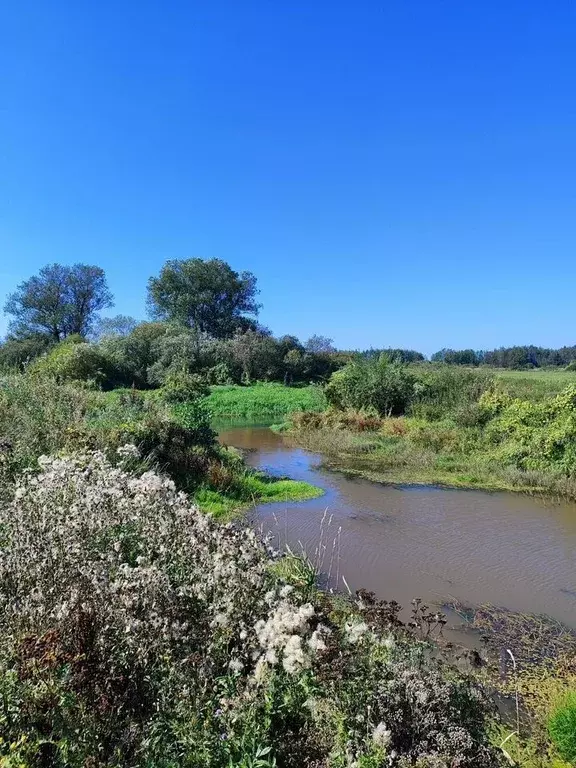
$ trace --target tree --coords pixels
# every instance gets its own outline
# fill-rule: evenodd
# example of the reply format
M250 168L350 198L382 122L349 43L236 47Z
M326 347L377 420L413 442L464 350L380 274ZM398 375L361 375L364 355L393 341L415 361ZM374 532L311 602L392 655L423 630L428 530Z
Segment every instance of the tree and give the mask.
M319 335L312 335L305 344L306 351L310 353L331 353L337 351L333 345L333 340L329 338Z
M245 316L257 316L260 307L255 300L257 292L255 276L249 272L237 273L224 261L218 259L204 260L195 258L186 260L170 260L163 267L159 276L150 278L148 285L148 306L153 317L182 324L194 330L196 334L205 333L215 338L230 338L239 330L245 330L253 325L253 319Z
M235 335L227 344L229 350L231 367L239 368L241 372L241 379L245 384L257 380L273 380L279 378L282 360L278 343L271 337L252 330L245 333Z
M41 269L38 275L32 277L18 286L17 290L9 296L4 311L14 317L9 329L17 336L28 336L35 333L45 333L57 342L72 334L87 335L92 329L99 310L112 306L112 296L107 285L104 271L99 267L82 264L67 266L56 264L50 264Z
M100 318L95 325L94 336L99 340L110 336L119 337L124 337L129 335L137 327L138 323L133 317L119 314L115 316Z
M148 371L157 362L160 352L166 339L180 331L167 323L155 322L145 322L137 325L133 331L126 336L112 335L105 336L99 343L100 347L108 357L114 361L118 368L123 368L126 373L127 383L145 387L149 385Z

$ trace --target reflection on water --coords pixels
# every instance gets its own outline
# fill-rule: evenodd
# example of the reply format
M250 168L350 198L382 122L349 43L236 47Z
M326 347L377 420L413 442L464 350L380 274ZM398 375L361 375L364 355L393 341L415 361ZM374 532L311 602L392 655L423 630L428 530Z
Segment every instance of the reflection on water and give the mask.
M302 545L311 556L325 548L324 569L335 551L339 570L352 590L362 587L375 591L381 598L395 599L406 606L415 595L436 603L455 598L472 604L493 603L516 611L547 614L576 627L576 504L549 502L521 495L423 487L392 487L319 469L321 456L287 446L279 436L266 427L239 427L220 430L220 441L247 450L247 463L276 475L285 475L323 487L325 496L305 502L261 505L254 510L254 521L297 550ZM337 571L333 560L332 577Z

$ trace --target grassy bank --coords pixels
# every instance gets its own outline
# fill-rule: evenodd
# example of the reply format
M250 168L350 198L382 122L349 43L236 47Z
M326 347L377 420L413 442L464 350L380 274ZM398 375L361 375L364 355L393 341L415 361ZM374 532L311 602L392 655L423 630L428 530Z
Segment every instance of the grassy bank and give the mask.
M576 479L569 475L545 469L524 469L512 463L504 463L500 452L485 444L479 428L458 427L451 419L433 423L414 418L402 417L384 420L378 428L362 432L350 426L350 418L346 427L336 422L337 418L329 413L321 415L321 425L311 428L302 424L302 419L298 417L284 430L285 438L300 446L324 455L326 464L332 469L362 476L373 481L397 484L427 484L451 487L520 492L576 499Z
M326 406L326 401L322 390L319 386L296 387L288 387L280 384L268 383L249 386L242 386L234 385L213 387L210 395L206 400L207 407L215 418L223 418L230 417L259 419L284 416L297 411L322 411Z
M333 375L325 391L330 407L322 413L293 414L289 419L288 436L305 447L323 453L332 468L353 472L377 481L399 483L421 483L495 490L509 490L576 498L576 383L572 372L504 372L460 368L453 366L405 366L383 359L352 363Z

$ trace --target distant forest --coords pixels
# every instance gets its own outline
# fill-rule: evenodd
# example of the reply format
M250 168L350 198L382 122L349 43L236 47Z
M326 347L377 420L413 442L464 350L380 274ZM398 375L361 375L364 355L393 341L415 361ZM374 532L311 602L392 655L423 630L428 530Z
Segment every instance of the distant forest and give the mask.
M567 346L557 349L531 346L517 346L486 351L442 349L431 356L431 360L435 362L445 362L451 364L474 366L485 365L503 368L524 369L554 366L557 367L570 365L576 358L576 346Z
M517 346L486 351L469 349L457 350L445 348L431 355L431 362L441 362L452 365L475 366L483 365L500 368L525 369L548 367L567 367L576 361L576 346L564 347L557 349L530 346ZM370 359L386 353L392 359L400 360L405 363L422 362L426 360L425 355L414 350L389 348L372 348L359 353L364 357Z

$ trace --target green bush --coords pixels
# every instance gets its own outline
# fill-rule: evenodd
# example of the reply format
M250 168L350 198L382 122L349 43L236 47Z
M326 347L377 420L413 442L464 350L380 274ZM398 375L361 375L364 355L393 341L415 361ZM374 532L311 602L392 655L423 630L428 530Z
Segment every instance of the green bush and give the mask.
M209 389L204 380L200 375L180 371L168 374L161 390L161 396L167 403L185 403L209 395Z
M539 402L532 402L515 399L500 408L497 416L488 423L485 434L489 443L498 446L500 458L509 463L513 463L521 469L534 470L553 470L566 475L571 475L576 472L576 385L571 385L558 395Z
M329 404L340 410L372 411L382 416L396 415L404 413L414 397L416 378L412 370L407 365L391 360L382 354L378 359L353 361L332 375L325 389L325 393Z
M492 374L474 369L468 369L455 366L442 365L437 367L422 367L416 368L417 374L413 411L415 415L424 416L427 408L435 409L438 418L442 418L447 411L459 409L479 401L481 397L493 384L494 378ZM425 414L429 417L432 410Z
M211 426L211 415L206 403L198 400L193 400L188 402L175 404L172 409L173 419L181 426L189 432L191 440L197 444L206 447L210 447L214 444L216 435Z
M58 383L73 381L90 382L101 387L111 387L121 378L121 374L112 361L96 346L73 337L55 346L50 352L34 361L28 368L28 374L34 376L53 377Z
M560 756L564 759L572 763L576 762L576 690L569 693L551 715L548 722L548 733Z
M43 454L57 453L66 445L77 425L83 422L89 407L89 403L94 394L79 389L68 383L59 384L52 378L39 377L17 374L3 379L0 385L0 438L9 448L8 454L10 465L15 471L35 464L37 457Z
M48 351L53 342L46 336L37 334L32 336L20 339L18 338L10 338L0 344L0 370L22 370L31 362Z

